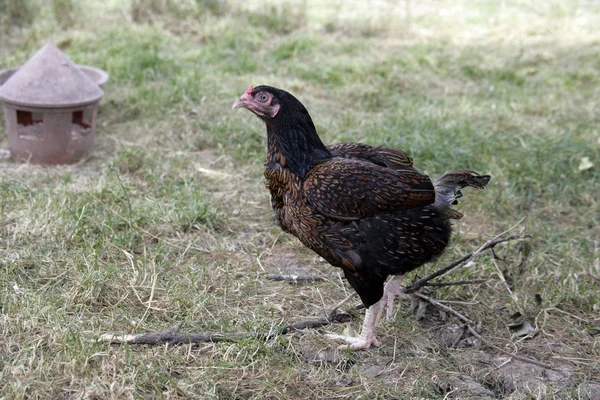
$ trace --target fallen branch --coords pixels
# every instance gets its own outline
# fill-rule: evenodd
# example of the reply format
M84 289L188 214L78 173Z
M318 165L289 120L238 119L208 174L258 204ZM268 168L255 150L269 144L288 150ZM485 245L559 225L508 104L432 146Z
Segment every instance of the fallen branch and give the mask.
M502 236L509 232L519 225L524 219L524 218L507 230L501 233L485 243L475 251L467 254L458 260L411 284L404 289L404 293L412 293L425 286L439 286L462 285L481 283L485 282L485 280L469 280L453 282L430 282L431 280L440 276L461 265L465 264L482 252L488 249L492 249L498 244L531 237L531 235L513 235L503 239ZM355 296L356 296L356 292L353 293L332 309L332 313ZM364 308L359 305L353 308L354 311Z
M347 296L347 297L337 304L332 308L329 314L329 319L333 318L336 314L339 308L340 308L346 304L356 296L357 294L356 292L352 292L351 294ZM351 313L354 311L359 310L357 309L355 310L356 307L351 310L347 313ZM361 303L360 305L364 307L365 306Z
M280 275L269 274L265 275L265 279L276 281L287 281L296 283L300 282L311 281L326 281L332 279L339 279L340 275L337 274L333 275Z
M101 335L99 341L111 343L146 344L182 344L204 342L235 341L257 337L254 333L237 334L217 333L194 333L188 334L178 333L183 325L183 320L165 331L148 333L120 335L106 334Z
M489 249L493 250L496 245L502 243L531 237L531 235L513 235L506 238L501 237L518 226L524 219L523 218L513 226L485 243L475 251L467 254L458 260L413 283L405 288L405 293L412 293L424 286L441 286L462 285L483 283L486 280L468 280L453 282L429 282L432 280L461 265L465 264L484 251ZM343 275L338 274L326 275L288 275L264 274L265 279L276 281L287 281L297 283L301 282L320 281L326 281L332 279L346 279ZM336 311L342 305L349 300L354 297L355 293L332 309L332 313ZM242 277L244 274L239 273L235 277Z
M453 269L470 261L482 252L488 249L492 249L497 245L505 242L527 238L531 237L531 235L513 235L506 238L501 238L506 234L518 226L525 219L523 218L509 229L499 234L492 239L488 241L475 251L464 256L458 260L440 269L426 277L419 280L406 287L404 291L406 293L411 293L426 285L431 280L440 276Z
M457 285L461 285L478 284L487 282L487 280L485 279L476 279L474 280L463 280L459 281L441 282L426 282L423 286L441 287Z
M324 318L313 320L302 321L287 325L269 332L237 333L204 332L200 333L178 333L183 325L183 321L178 322L175 326L164 331L138 334L117 335L111 334L102 334L97 341L119 344L125 343L134 344L148 344L152 345L161 344L186 344L204 342L210 342L214 343L226 341L230 342L248 339L256 339L267 340L275 336L287 334L305 329L313 329L333 323L338 323L347 322L352 318L350 314L342 313L337 313L328 318Z
M528 357L518 355L507 351L496 345L476 332L472 325L475 323L452 308L443 304L436 300L421 293L414 293L414 295L454 315L467 325L466 327L472 335L490 347L517 360L539 366L545 368L556 370L556 369L553 365L544 363Z
M350 321L352 319L352 315L348 313L335 313L327 318L323 318L315 320L311 320L299 322L284 326L280 331L280 334L286 334L292 332L299 331L305 329L312 329L331 324L332 323L342 323Z
M464 324L462 327L460 335L456 338L450 346L452 348L458 347L457 346L463 338L468 329L468 324Z
M260 277L268 280L279 281L284 281L296 283L305 282L309 282L326 281L334 279L337 280L341 279L345 279L342 274L335 274L325 275L321 274L313 275L292 275L266 274L262 273L257 275ZM249 274L240 273L236 273L235 276L237 278L241 278L249 276ZM255 277L256 275L251 275Z

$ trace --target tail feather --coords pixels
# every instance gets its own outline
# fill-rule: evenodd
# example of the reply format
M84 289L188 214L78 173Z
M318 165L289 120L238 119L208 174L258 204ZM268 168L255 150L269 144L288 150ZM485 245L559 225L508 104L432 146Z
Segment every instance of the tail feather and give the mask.
M463 216L460 212L450 209L451 205L457 204L459 199L462 195L461 189L465 187L473 187L479 189L483 189L492 177L488 175L481 175L474 171L468 170L459 170L452 172L446 173L434 182L434 186L436 195L434 205L445 213L446 218L451 219L459 219Z

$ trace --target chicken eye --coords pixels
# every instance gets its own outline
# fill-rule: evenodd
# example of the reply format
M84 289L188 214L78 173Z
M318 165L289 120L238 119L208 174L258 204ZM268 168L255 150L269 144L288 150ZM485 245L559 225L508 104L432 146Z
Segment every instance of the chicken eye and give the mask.
M256 97L259 102L263 103L267 102L267 101L269 97L266 93L261 93Z

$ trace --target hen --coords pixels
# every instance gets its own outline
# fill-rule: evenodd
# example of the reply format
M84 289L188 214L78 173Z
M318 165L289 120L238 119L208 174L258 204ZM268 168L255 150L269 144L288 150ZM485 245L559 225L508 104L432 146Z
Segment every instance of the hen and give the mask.
M344 143L328 147L323 144L305 107L291 93L269 86L251 87L233 104L233 108L246 108L265 122L268 136L268 153L265 165L265 185L271 194L271 203L281 227L333 265L342 269L348 281L358 294L367 309L361 333L358 338L335 335L329 337L344 340L349 348L364 349L380 344L375 336L375 328L381 317L383 310L387 309L389 319L395 296L401 295L400 284L404 275L440 255L449 242L451 234L450 219L458 219L463 215L450 208L461 195L461 189L468 186L483 189L491 177L467 170L447 173L433 183L429 177L417 171L410 156L399 150L356 143ZM391 274L395 277L384 287L384 283Z

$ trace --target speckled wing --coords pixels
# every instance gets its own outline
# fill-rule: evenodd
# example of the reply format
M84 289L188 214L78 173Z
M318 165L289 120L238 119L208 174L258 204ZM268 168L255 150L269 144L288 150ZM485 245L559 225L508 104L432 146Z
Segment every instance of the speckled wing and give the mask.
M327 148L336 156L345 158L360 159L382 166L390 168L404 170L413 166L413 160L406 152L397 149L381 147L373 147L369 145L360 143L340 143Z
M396 211L425 206L434 202L435 194L431 180L410 167L405 170L397 170L358 159L335 157L313 167L306 175L303 186L303 192L310 205L321 213L330 217L342 220L351 220L382 212Z

